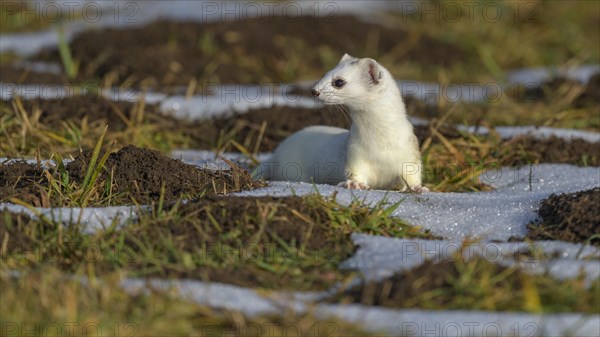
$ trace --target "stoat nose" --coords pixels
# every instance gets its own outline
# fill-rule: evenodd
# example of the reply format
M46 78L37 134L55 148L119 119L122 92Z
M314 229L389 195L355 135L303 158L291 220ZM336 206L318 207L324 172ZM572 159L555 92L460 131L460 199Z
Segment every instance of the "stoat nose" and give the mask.
M311 89L311 93L314 97L318 97L320 94L320 92L314 89Z

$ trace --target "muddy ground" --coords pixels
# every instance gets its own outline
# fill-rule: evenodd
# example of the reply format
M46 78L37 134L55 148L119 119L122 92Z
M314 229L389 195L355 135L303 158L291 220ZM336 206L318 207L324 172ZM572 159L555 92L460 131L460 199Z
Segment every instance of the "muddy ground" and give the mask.
M67 76L48 72L42 72L32 71L30 67L17 67L8 63L0 64L0 82L4 83L23 84L25 83L30 84L54 84L65 85L70 82Z
M297 197L275 198L270 197L250 198L208 196L178 207L176 217L131 224L123 234L125 247L119 250L125 255L123 267L134 275L199 279L208 282L219 282L249 287L296 289L325 289L353 272L337 270L337 265L351 255L354 249L349 232L334 230L325 211L309 205L304 198ZM0 237L11 237L6 254L16 253L22 249L35 251L43 232L53 232L55 226L48 222L33 220L24 215L0 212ZM288 258L295 258L304 254L309 258L321 260L309 261L301 272L315 274L309 280L303 279L304 283L298 283L294 275L283 270L278 273L261 267L257 261L276 265L286 258L286 254L299 254ZM85 246L78 247L75 242L64 248L70 250L68 259L58 256L53 262L60 268L72 271L85 262L85 255L78 250L85 251ZM199 264L191 268L183 268L179 265L173 265L166 261L179 258L171 252L174 246L179 254L189 254ZM109 272L116 267L107 260L98 259L95 266L99 271ZM149 243L157 260L147 259L137 254L148 248ZM101 240L111 244L116 243L114 233ZM45 251L43 256L48 256L52 260L53 251ZM220 225L215 227L208 219L215 221ZM290 249L286 253L282 244Z
M75 223L63 234L70 245L45 245L47 240L56 241L56 226L49 222L32 220L23 215L0 213L0 237L11 239L5 243L6 257L26 251L38 253L59 267L72 272L81 267L89 267L84 254L90 246L103 250L93 265L98 272L107 273L119 267L137 276L189 278L259 288L309 290L326 289L352 276L354 272L337 268L339 264L353 254L355 248L349 236L355 229L352 224L370 211L364 207L361 211L354 210L350 218L343 218L339 215L350 216L342 210L331 210L332 205L316 197L262 197L252 198L210 195L184 204L166 206L162 216L141 214L139 219L122 230L102 232L86 241L78 236ZM416 227L406 225L397 220L396 226L405 228L405 237L436 238ZM119 252L117 261L112 260L115 251Z
M176 118L160 113L158 105L144 104L142 115L139 111L139 106L134 103L122 101L113 102L98 95L76 96L66 99L34 99L21 101L25 110L31 117L39 109L39 122L49 130L64 127L65 120L79 126L85 120L87 125L91 128L108 124L110 133L122 131L132 124L139 123L136 119L141 116L144 123L159 125L161 132L172 132L184 135L190 139L189 148L210 150L225 142L224 136L233 132L233 139L251 150L255 149L256 143L260 139L259 152L272 152L280 142L293 133L311 125L328 125L349 129L351 122L349 114L337 108L327 107L318 109L298 108L276 106L269 108L252 110L247 113L235 114L230 117L220 117L194 122ZM448 138L455 138L461 135L451 126L443 126L440 131ZM422 141L430 135L428 127L416 126L417 137ZM410 100L410 106L423 107L418 101ZM9 102L0 102L0 104L12 109ZM262 134L263 123L267 123ZM237 151L232 146L229 151Z
M506 311L531 311L532 307L527 305L528 292L534 289L538 306L547 306L550 311L566 311L597 312L598 298L593 290L588 290L586 297L594 299L591 304L586 299L576 300L569 298L570 294L557 292L562 286L549 287L548 277L543 277L529 275L518 269L501 266L480 257L472 261L451 260L429 261L412 269L397 273L378 282L368 282L350 289L346 292L333 298L335 302L356 303L394 308L416 308L434 310L441 308L456 309ZM569 303L564 307L550 307L551 303ZM572 286L581 287L581 283L577 280Z
M557 240L580 243L589 243L600 246L600 210L597 205L600 205L600 188L595 188L590 190L567 194L553 195L543 201L538 210L539 220L529 225L529 231L527 238L534 240Z
M91 194L98 195L98 202L113 195L111 205L156 203L162 197L165 202L172 202L185 198L195 198L206 195L231 193L263 186L262 183L252 180L248 173L236 166L227 171L215 171L199 168L164 156L156 151L138 148L131 145L109 155ZM61 186L63 195L71 188L75 190L84 184L92 152L87 151L79 155L71 162L66 165L66 171L62 173L59 168L45 169L40 165L21 162L0 163L0 202L5 202L12 198L19 199L38 207L63 206L64 201L54 186Z
M336 271L337 264L348 258L355 250L350 238L350 233L332 228L331 220L325 211L308 203L305 198L297 197L276 198L272 197L245 198L235 197L208 197L186 204L178 210L178 219L160 224L159 228L143 227L133 230L136 236L148 237L153 242L159 242L161 237L173 237L179 251L194 253L199 251L199 247L208 247L204 252L215 256L215 265L187 270L174 269L166 272L170 276L181 278L193 278L216 282L221 282L250 287L263 287L270 284L276 284L285 288L296 288L301 285L296 284L291 274L268 272L252 261L265 260L276 264L282 252L279 246L283 241L286 246L300 248L306 256L313 258L316 252L321 252L322 264L336 262L336 268L323 273L308 287L312 289L324 289L333 284L332 279L339 280L342 275L348 275L348 272ZM220 248L228 247L232 248L229 256L226 252L216 252ZM217 227L207 223L206 218L211 218L220 225ZM319 267L302 272L319 274ZM137 241L133 240L127 243L134 249ZM166 273L156 272L150 275L165 276ZM138 265L131 267L139 269L144 266ZM230 265L232 260L236 262L234 267Z
M572 139L568 141L562 138L552 136L543 139L527 136L518 136L514 138L504 141L499 152L506 151L512 154L505 158L502 164L508 166L521 166L533 163L560 163L589 166L600 166L600 143L591 143L581 139Z
M80 64L78 80L94 78L102 79L108 76L120 84L127 82L163 86L187 86L193 79L199 82L239 83L254 82L266 83L300 80L303 74L314 74L315 69L329 69L345 52L369 49L369 58L388 54L399 62L413 62L434 67L444 67L473 58L465 50L426 36L411 36L408 32L362 21L352 16L336 16L332 18L306 17L292 19L281 17L269 17L245 21L210 23L179 22L159 21L140 28L91 30L78 35L70 44L73 56ZM34 59L62 63L57 50L47 50ZM316 52L306 54L307 48ZM110 45L106 45L105 41L111 41Z
M227 142L233 140L240 144L250 152L271 152L289 135L306 127L314 125L326 125L349 128L351 119L348 114L339 109L327 107L317 109L297 108L275 106L270 108L252 110L247 113L198 121L189 121L177 119L160 113L157 105L145 104L140 115L140 106L129 102L112 102L100 96L77 96L68 99L54 100L33 99L23 101L23 108L31 115L40 110L39 123L50 130L64 127L65 120L81 126L84 119L90 128L109 125L109 132L118 132L144 124L154 125L158 137L168 132L184 138L175 147L238 152L240 150ZM503 165L517 166L532 163L564 163L595 166L600 165L600 144L576 139L568 141L553 136L543 140L525 136L520 136L513 139L499 142L497 148L490 154L495 158L503 158ZM458 131L451 125L443 124L438 130L446 139L455 139L468 136ZM431 136L433 142L439 142L428 126L415 126L415 132L421 144ZM423 111L423 104L414 100L406 100L410 111ZM5 101L6 108L11 109ZM122 146L128 144L116 144Z
M596 73L591 77L586 85L584 85L577 81L559 77L545 82L538 87L526 88L519 92L513 92L514 96L518 101L527 102L537 102L541 101L550 103L559 96L571 95L571 105L575 108L594 107L600 105L600 73Z

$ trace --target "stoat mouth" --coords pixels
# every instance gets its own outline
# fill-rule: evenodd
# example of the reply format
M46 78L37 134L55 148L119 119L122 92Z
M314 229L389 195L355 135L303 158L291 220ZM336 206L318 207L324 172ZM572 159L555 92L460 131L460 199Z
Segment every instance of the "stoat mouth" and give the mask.
M318 101L326 105L343 105L342 103L335 99L331 100L328 98L323 98L317 97Z

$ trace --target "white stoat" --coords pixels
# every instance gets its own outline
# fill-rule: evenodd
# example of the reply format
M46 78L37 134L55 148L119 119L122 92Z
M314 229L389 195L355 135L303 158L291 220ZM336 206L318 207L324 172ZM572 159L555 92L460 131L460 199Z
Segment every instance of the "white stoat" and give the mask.
M335 68L328 72L312 89L312 94L327 105L345 105L349 111L353 122L350 130L325 126L312 126L295 133L280 144L271 157L257 168L254 175L265 179L297 181L320 183L337 183L351 189L395 189L403 191L409 187L414 191L427 190L421 185L422 167L418 141L406 116L406 109L399 88L389 72L374 60L369 58L358 59L345 54Z

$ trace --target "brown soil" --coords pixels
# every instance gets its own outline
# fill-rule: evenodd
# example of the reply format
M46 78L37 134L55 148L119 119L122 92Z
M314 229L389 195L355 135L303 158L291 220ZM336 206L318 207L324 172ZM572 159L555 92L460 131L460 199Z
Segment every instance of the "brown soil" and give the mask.
M142 116L144 123L160 126L156 132L171 132L185 136L188 140L187 147L208 150L216 148L231 138L224 135L234 133L232 139L252 150L258 141L262 124L267 123L258 150L264 152L273 151L278 144L289 135L308 126L321 124L349 128L349 116L340 112L326 109L313 109L282 107L276 106L270 108L253 110L248 113L199 121L188 121L161 114L157 105L146 104L141 115L139 113L139 106L130 102L113 102L101 96L75 96L68 99L51 100L45 99L22 100L23 108L32 117L37 110L41 111L39 123L50 129L63 128L66 121L78 126L85 120L90 128L107 125L109 126L108 132L117 132L125 130L130 123L138 124L137 117ZM234 146L227 146L226 151L238 151Z
M414 268L393 275L378 282L372 281L352 288L343 294L343 301L348 302L395 308L407 308L412 307L414 299L428 292L434 291L445 292L452 290L451 279L455 279L462 274L457 268L457 263L449 260L444 260L439 262L428 261ZM431 299L439 306L445 305L449 299L444 296L440 296ZM497 265L491 265L496 274L500 274L508 268Z
M273 107L266 109L255 110L234 117L234 122L230 119L216 119L212 122L219 128L240 130L235 134L235 140L249 149L254 149L257 139L263 139L258 148L262 152L271 152L287 137L293 133L311 125L328 125L349 128L350 124L350 119L348 115L334 109L309 109L282 107ZM579 165L600 166L600 143L592 143L579 139L573 139L569 141L553 136L543 139L527 136L519 136L512 139L503 141L494 155L503 159L502 165L517 166L533 163L565 163ZM445 124L437 131L448 139L454 139L462 137L461 133L453 126ZM418 125L413 128L421 144L428 138L433 136L430 127ZM266 123L265 131L261 138L260 133L262 123ZM433 137L432 141L437 142L439 138ZM235 151L233 147L227 149Z
M591 77L583 93L576 98L574 102L574 106L578 108L589 106L596 106L596 107L600 105L600 72Z
M579 165L600 166L600 143L591 143L581 139L573 139L569 141L553 136L544 139L540 139L529 136L518 136L503 143L499 151L511 154L502 165L519 166L535 163L563 163Z
M595 189L580 192L567 194L553 195L543 201L538 210L539 220L529 225L529 231L527 238L534 240L557 240L580 243L590 243L596 245L600 245L600 212L598 208L600 204L600 188L593 188Z
M540 101L547 102L551 102L560 97L564 97L570 99L570 105L577 108L597 107L600 103L600 72L591 77L586 86L579 82L560 77L549 80L536 87L530 88L524 88L524 90L513 92L514 97L517 101L532 102L536 102Z
M213 82L232 83L293 81L299 78L288 77L289 67L295 65L297 74L301 75L330 67L331 60L325 61L322 54L335 55L336 61L345 51L360 56L360 51L375 42L374 50L369 50L369 58L391 52L396 55L396 62L415 61L422 65L445 67L457 62L464 62L470 55L458 47L423 36L412 36L406 31L363 22L352 16L337 16L328 20L311 17L300 17L293 20L283 17L270 17L249 21L209 23L177 22L159 21L140 28L122 29L90 30L77 36L70 45L74 58L81 63L79 79L102 78L109 74L115 75L118 84L127 81L135 83L145 80L149 83L164 86L187 86L193 78L200 83ZM52 50L38 54L37 59L61 63L58 51ZM404 48L393 53L400 44ZM302 60L292 60L301 54ZM307 48L318 52L306 53ZM104 41L111 41L109 46Z
M134 123L135 110L140 107L136 104L131 102L121 101L111 101L99 95L74 95L66 99L29 99L21 101L24 109L31 116L40 110L39 122L46 127L52 129L56 129L64 126L65 121L80 126L85 119L90 127L98 125L103 126L109 124L109 131L121 131L127 127L129 123ZM172 118L163 116L159 114L159 110L157 105L145 104L143 116L146 121L163 125L166 121L170 121Z
M367 207L341 213L349 217L341 219L330 202L326 202L316 196L306 197L238 197L210 195L187 203L166 206L158 217L156 211L141 214L137 221L118 231L105 231L84 240L75 222L58 233L55 224L30 219L26 216L0 212L0 237L4 238L5 252L7 257L28 253L38 253L43 260L30 262L50 263L64 270L72 272L85 268L89 272L90 265L85 253L92 247L99 258L92 260L96 273L108 273L120 268L136 276L149 277L187 278L245 286L275 289L311 290L324 289L354 277L354 271L341 270L337 267L355 251L349 235L355 230L354 225L371 212ZM399 221L390 225L406 227L405 237L436 238Z
M561 91L578 90L582 90L584 86L580 82L560 77L553 78L542 83L538 86L524 88L522 95L517 96L516 98L520 98L522 101L529 102L545 101L548 102L555 98Z
M337 109L327 107L319 109L297 108L274 106L270 108L252 110L246 113L226 117L197 121L180 120L160 113L157 105L145 105L143 113L139 115L139 106L129 102L112 102L100 96L74 96L73 98L61 100L26 100L22 102L25 110L32 114L37 110L41 110L40 123L51 129L64 127L66 120L80 126L85 118L88 127L98 127L109 124L109 133L126 130L129 123L143 123L155 125L157 137L167 132L183 137L184 141L174 146L211 150L216 149L235 152L240 150L227 143L233 139L250 151L271 152L287 137L293 133L311 125L325 125L349 128L351 119L348 114ZM517 166L533 163L563 163L596 166L600 166L600 144L587 142L578 138L568 141L552 136L546 139L539 139L527 136L520 136L504 141L492 155L498 158L505 158L502 165ZM424 111L432 117L438 117L435 109L428 112L420 101L408 99L407 104L409 111ZM462 136L454 127L445 124L438 130L445 138L454 139ZM432 135L429 126L415 126L415 132L421 144ZM142 122L135 120L142 115ZM437 138L433 137L432 141L437 142Z
M31 219L27 215L8 212L9 211L0 211L0 237L4 238L8 237L10 239L6 241L7 246L4 253L9 253L16 249L23 247L32 247L36 244L36 240L32 238L32 233L27 233L24 227L31 229L36 227L40 228L44 227L44 224L40 222L36 222Z
M371 281L352 288L342 294L334 296L331 300L337 302L356 303L394 308L419 308L428 310L455 309L505 311L531 311L526 303L533 288L539 305L549 312L579 311L588 312L597 312L598 299L596 290L586 290L578 280L564 282L574 282L570 284L562 284L545 275L531 276L518 269L501 266L481 258L469 262L446 260L437 262L427 261L421 265L409 270L395 274L378 282ZM565 287L577 287L586 298L573 301L573 294L556 291Z
M187 138L185 146L190 148L211 150L221 146L224 150L236 152L240 150L232 146L224 146L228 139L232 139L252 151L256 149L260 152L271 152L289 135L306 127L314 125L330 125L348 129L351 125L349 114L333 108L310 109L275 106L269 108L252 110L246 113L226 117L192 122L161 114L157 105L145 104L141 115L138 104L122 101L113 102L101 96L89 95L55 100L41 99L23 100L22 103L25 111L32 115L37 111L41 111L39 122L45 127L52 129L63 128L66 121L78 126L85 120L89 128L100 127L109 124L109 133L124 131L131 124L141 124L137 119L140 115L143 119L141 123L157 125L157 133L172 132ZM427 126L416 126L415 131L421 143L432 134ZM444 125L439 131L448 138L455 138L461 135L452 127ZM422 108L418 101L410 100L409 106ZM260 143L257 149L256 144L260 139ZM262 133L263 123L266 124Z
M321 208L313 206L304 198L294 196L281 198L267 197L248 198L236 197L209 197L200 199L185 205L178 210L177 220L173 220L153 226L142 226L138 229L134 229L132 234L136 237L147 237L149 242L153 242L153 250L159 252L163 249L168 252L169 247L160 245L164 238L172 238L170 245L174 245L178 252L187 252L195 255L204 253L211 257L213 266L208 263L204 267L185 270L175 268L154 272L147 275L202 279L207 281L220 282L250 287L272 287L325 289L347 272L337 271L337 265L353 253L354 247L349 237L349 233L332 227L328 214ZM277 265L286 254L303 254L310 260L310 267L303 268L302 273L315 273L314 284L297 284L294 276L284 270L273 272L266 271L253 261L261 261ZM294 247L302 251L291 253L286 251L281 246ZM139 270L150 266L135 262L131 267ZM126 242L132 249L137 250L138 240ZM329 272L318 272L328 265ZM222 263L230 266L214 266L214 263ZM205 255L198 257L208 259ZM218 223L218 227L211 224Z
M25 83L40 84L65 84L69 83L67 77L52 73L42 72L34 72L27 68L17 68L8 64L0 64L0 82L5 83L21 84Z
M0 202L5 202L12 198L16 198L37 207L42 207L51 205L46 193L48 181L43 168L39 165L29 164L24 161L16 161L11 163L0 163Z
M295 132L312 125L326 125L350 128L349 116L345 115L339 111L331 111L327 109L315 109L274 106L270 108L252 110L246 113L236 115L226 118L216 118L198 123L202 129L208 132L198 133L197 137L204 137L208 136L212 138L196 142L215 144L220 135L233 134L232 139L241 144L252 152L256 148L256 144L259 140L258 152L271 152L286 138ZM232 145L225 149L231 151L237 151ZM223 137L219 143L223 143L231 137Z
M248 173L236 167L226 171L216 171L200 169L195 166L186 164L180 161L168 158L155 151L128 146L115 153L110 154L104 166L105 170L99 177L97 184L100 191L104 190L104 183L111 174L112 180L112 195L122 196L116 204L129 204L133 201L143 204L157 202L162 192L165 202L175 201L184 197L193 198L205 195L230 193L260 187L261 183L252 180ZM37 206L61 206L57 195L49 199L47 191L50 189L48 179L39 165L18 162L0 164L0 201L6 201L10 198L17 198ZM80 185L84 182L91 153L85 151L66 166L66 170L71 182ZM57 181L61 181L60 172L52 168L49 172Z
M39 123L41 127L54 131L66 128L66 125L73 125L78 128L97 129L102 129L108 124L108 139L116 139L120 137L111 137L110 133L135 132L143 126L151 126L148 132L156 133L152 138L163 138L166 133L177 135L179 143L171 144L178 147L186 147L200 149L215 149L221 130L235 121L227 119L222 121L218 124L210 120L198 122L191 122L179 119L160 113L158 105L150 104L141 104L141 102L111 101L99 95L75 95L66 99L33 99L21 101L24 109L30 117L35 115L39 111ZM0 107L5 105L7 109L13 109L8 102L0 101ZM119 146L125 146L129 144L118 143Z
M85 255L89 245L107 250L106 259L100 258L93 260L97 273L112 272L117 264L137 276L150 277L188 278L250 287L281 289L312 290L326 289L353 273L337 269L338 264L350 256L354 250L349 231L333 227L325 210L300 197L287 197L283 198L263 197L253 198L208 196L177 207L175 217L167 216L149 219L144 218L119 232L105 232L103 237L96 237L103 243L82 241L74 232L64 233L69 244L48 244L48 240L56 240L56 226L32 219L27 216L0 212L0 237L11 239L4 243L6 255L37 252L61 269L74 271L83 266L89 268ZM187 268L182 261L182 253L193 257L195 265ZM143 252L150 249L153 259L147 259ZM110 260L117 256L121 262ZM270 265L273 269L265 268L264 264Z

